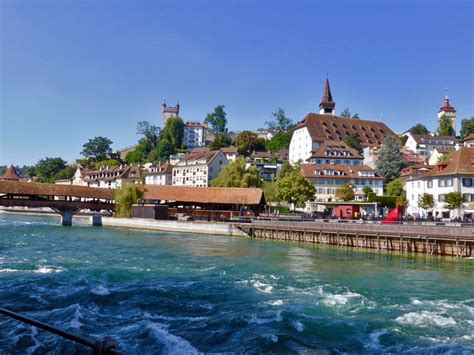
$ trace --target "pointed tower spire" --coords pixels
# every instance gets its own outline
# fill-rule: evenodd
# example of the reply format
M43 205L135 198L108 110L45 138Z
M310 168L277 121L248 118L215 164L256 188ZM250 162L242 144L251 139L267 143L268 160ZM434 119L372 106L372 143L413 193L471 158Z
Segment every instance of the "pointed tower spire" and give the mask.
M320 110L320 114L325 114L334 115L335 109L335 101L334 101L331 93L330 86L328 78L327 77L324 92L320 105L319 104Z

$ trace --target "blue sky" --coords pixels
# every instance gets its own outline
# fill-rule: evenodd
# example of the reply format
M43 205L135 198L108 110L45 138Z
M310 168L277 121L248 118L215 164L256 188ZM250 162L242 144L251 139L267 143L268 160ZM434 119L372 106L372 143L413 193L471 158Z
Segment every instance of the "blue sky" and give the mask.
M467 1L220 1L35 1L3 0L0 4L0 164L30 164L45 156L59 156L71 162L78 157L84 143L94 136L108 136L114 143L114 148L129 146L137 141L135 130L137 121L146 120L162 125L161 104L163 96L172 104L179 99L183 120L201 120L219 104L226 105L230 130L257 129L271 118L271 112L281 106L294 121L302 119L307 112L317 112L327 72L330 80L337 113L348 107L365 119L382 120L395 131L402 131L419 122L435 130L437 112L443 101L445 87L449 88L450 101L458 111L458 120L473 115L473 1Z

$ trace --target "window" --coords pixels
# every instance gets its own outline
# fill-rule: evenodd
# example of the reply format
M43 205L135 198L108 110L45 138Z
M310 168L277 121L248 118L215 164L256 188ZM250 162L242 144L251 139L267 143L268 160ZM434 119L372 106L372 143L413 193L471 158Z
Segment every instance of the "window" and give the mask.
M439 196L438 194L438 202L444 202L445 195L444 194L440 194Z
M462 178L462 186L467 187L471 187L473 186L472 184L472 180L474 179L470 178Z
M453 182L452 178L447 178L443 179L439 179L438 186L441 187L449 187L453 186Z
M427 188L433 188L433 180L428 180L427 183Z

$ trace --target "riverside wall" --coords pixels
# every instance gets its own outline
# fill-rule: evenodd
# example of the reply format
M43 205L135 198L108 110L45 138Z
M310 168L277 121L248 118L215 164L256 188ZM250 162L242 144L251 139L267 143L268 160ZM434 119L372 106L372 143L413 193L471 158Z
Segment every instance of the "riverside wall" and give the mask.
M102 225L110 227L118 227L149 230L168 232L186 233L231 236L245 236L248 234L228 223L212 222L183 221L165 220L137 219L106 217L102 217Z

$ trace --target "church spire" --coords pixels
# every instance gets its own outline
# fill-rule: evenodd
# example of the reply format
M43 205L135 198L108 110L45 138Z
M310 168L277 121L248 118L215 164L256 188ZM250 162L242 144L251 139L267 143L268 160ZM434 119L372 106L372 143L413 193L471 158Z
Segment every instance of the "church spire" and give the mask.
M335 102L333 99L328 78L327 77L324 92L320 105L319 104L320 110L320 114L327 114L334 115L335 109Z

